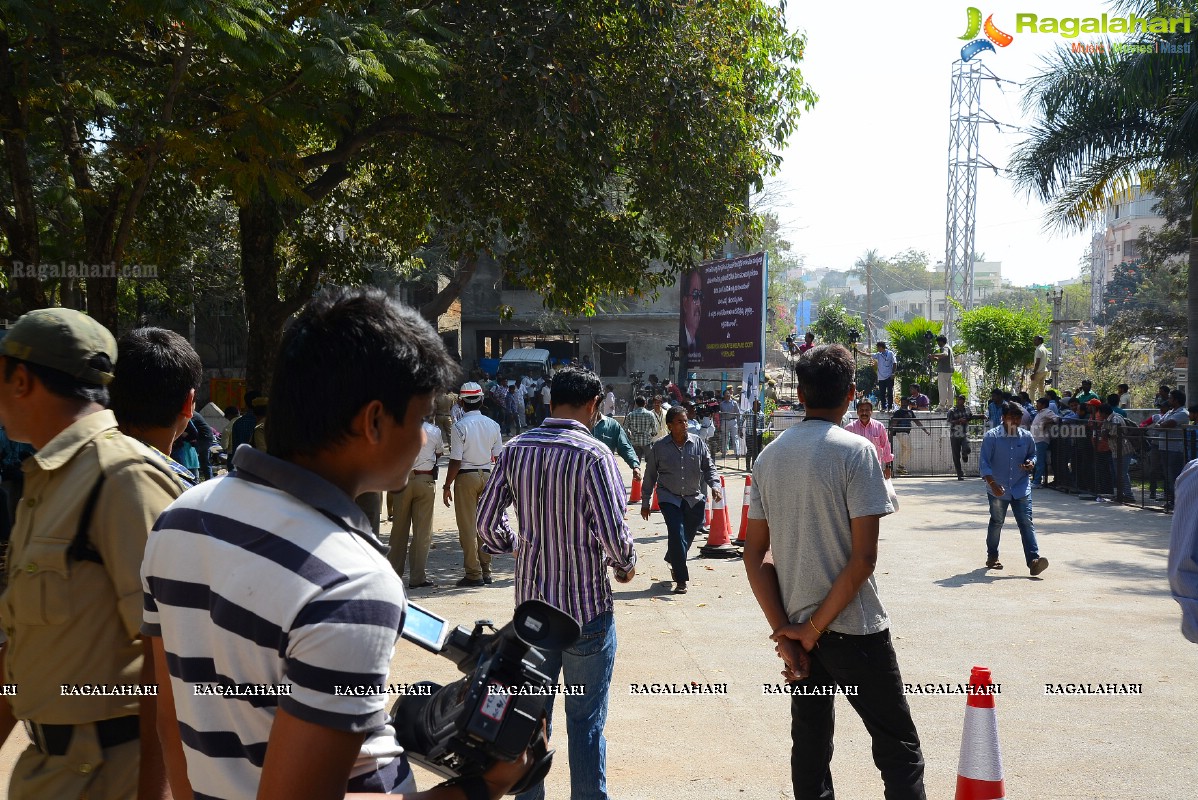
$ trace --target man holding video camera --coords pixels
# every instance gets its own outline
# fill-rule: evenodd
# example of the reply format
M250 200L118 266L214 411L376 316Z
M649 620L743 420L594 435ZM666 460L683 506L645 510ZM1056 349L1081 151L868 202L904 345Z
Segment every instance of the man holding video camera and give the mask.
M413 796L414 779L387 712L387 693L354 690L385 685L406 605L403 586L354 498L366 491L402 490L424 441L422 422L437 392L454 382L457 370L436 333L418 314L374 288L330 288L317 295L285 331L274 373L267 451L241 447L234 455L232 472L186 493L160 516L143 562L144 635L150 638L156 668L171 676L159 684L158 727L171 788L176 797L337 799L396 795L441 800L475 800L501 797L528 769L527 756Z
M582 636L567 650L547 652L542 671L554 680L563 671L566 684L584 684L586 695L565 697L572 800L607 800L605 770L606 741L603 735L616 648L612 590L605 571L611 565L619 582L628 583L635 573L635 544L624 519L626 494L613 453L589 432L603 390L595 374L570 367L559 371L552 380L551 416L539 427L511 440L500 455L479 504L478 530L486 547L495 553L515 553L516 604L534 598L564 610L582 626ZM505 509L514 504L522 524L518 533L509 526ZM544 798L543 783L518 796L524 800Z

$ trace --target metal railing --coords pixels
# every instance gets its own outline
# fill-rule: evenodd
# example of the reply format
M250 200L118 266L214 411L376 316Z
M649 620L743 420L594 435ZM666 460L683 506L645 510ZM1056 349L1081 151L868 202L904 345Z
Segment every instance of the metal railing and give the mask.
M1064 420L1045 427L1042 438L1047 440L1038 450L1039 468L1033 478L1049 488L1099 502L1115 502L1163 511L1172 510L1173 486L1185 464L1198 457L1198 426L1167 429L1105 423L1094 420ZM898 421L883 413L873 417L888 428L897 477L940 477L957 475L954 451L960 456L963 477L979 477L982 439L989 426L982 420L971 420L965 428L965 437L956 436L944 415L918 413L914 420ZM781 411L772 416L769 437L776 436L803 418L802 412ZM850 411L842 422L846 424L856 418Z
M1198 457L1198 428L1185 427L1169 429L1103 425L1097 422L1064 421L1050 428L1052 436L1048 448L1048 487L1101 502L1119 502L1157 510L1172 510L1174 483L1187 462Z

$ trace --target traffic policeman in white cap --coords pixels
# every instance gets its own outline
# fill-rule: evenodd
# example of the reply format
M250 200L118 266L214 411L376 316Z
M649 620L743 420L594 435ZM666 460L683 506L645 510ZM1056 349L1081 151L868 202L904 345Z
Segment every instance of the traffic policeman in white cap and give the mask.
M481 413L484 393L479 383L469 382L462 386L458 398L465 414L451 427L450 458L443 491L443 500L447 508L453 500L464 564L465 577L458 581L457 586L480 586L491 583L491 554L482 551L477 531L476 518L479 499L491 471L494 460L502 450L503 443L500 425Z

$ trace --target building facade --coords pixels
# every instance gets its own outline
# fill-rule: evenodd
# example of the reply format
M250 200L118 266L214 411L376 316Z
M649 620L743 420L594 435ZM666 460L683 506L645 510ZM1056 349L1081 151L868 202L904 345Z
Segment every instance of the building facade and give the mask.
M535 347L549 350L553 359L587 359L605 384L612 382L621 398L628 399L631 373L655 374L664 382L676 366L669 349L679 343L679 297L674 286L662 287L657 299L629 300L621 310L589 317L571 317L546 311L540 294L505 284L499 264L485 257L461 297L461 345L462 363L467 372L477 368L485 368L512 348ZM501 308L512 310L508 319L501 319Z

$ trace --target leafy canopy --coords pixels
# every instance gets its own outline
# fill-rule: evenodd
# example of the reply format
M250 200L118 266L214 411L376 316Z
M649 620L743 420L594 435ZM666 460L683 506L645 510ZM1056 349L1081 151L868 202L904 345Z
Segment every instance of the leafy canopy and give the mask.
M958 333L962 342L968 350L977 356L984 371L988 385L997 385L1009 382L1016 371L1029 363L1034 355L1035 346L1033 340L1036 335L1047 335L1047 326L1043 320L1020 312L993 306L982 306L963 313L958 328Z
M814 333L817 341L821 343L836 343L851 347L851 342L861 340L864 328L859 318L848 313L845 308L837 303L829 301L820 304L815 320L810 327L810 331Z

